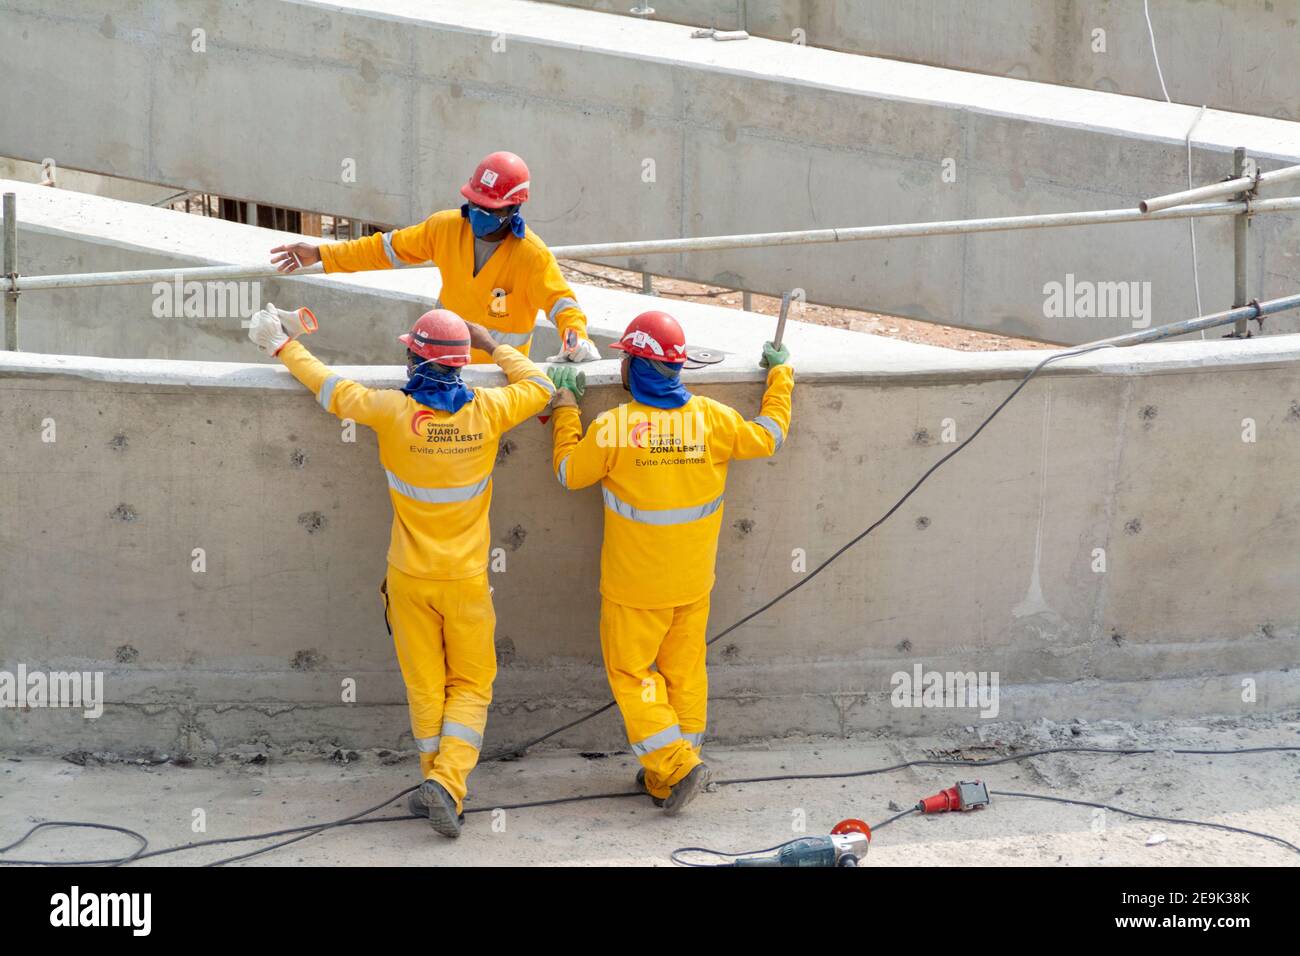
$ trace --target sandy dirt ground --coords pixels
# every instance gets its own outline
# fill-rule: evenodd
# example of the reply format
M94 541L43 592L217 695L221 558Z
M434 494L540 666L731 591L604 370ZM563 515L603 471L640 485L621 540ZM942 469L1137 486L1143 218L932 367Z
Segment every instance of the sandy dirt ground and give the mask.
M1059 348L1057 345L863 311L807 303L793 306L791 317L805 322L877 335L914 343L944 347L962 351L982 351ZM743 306L742 293L738 290L655 276L653 282L654 292L667 300L681 299L740 310ZM559 260L562 271L571 282L640 293L642 289L640 273L574 260ZM781 298L753 294L751 312L775 317L779 314Z
M1242 755L1046 755L984 769L927 767L853 778L718 785L676 819L665 818L644 796L619 796L538 808L497 810L518 803L588 794L628 794L636 766L630 755L542 751L517 761L483 765L472 776L465 834L456 842L438 836L414 817L335 829L247 861L244 865L535 865L670 866L669 853L678 846L704 846L734 851L768 847L802 835L825 833L842 818L858 817L873 825L960 779L984 779L995 793L988 808L966 813L906 817L875 833L867 865L1217 866L1300 865L1300 855L1255 837L1196 827L1137 820L1092 808L997 796L996 791L1027 792L1109 804L1143 813L1198 819L1270 833L1300 845L1300 713L1279 717L1212 719L1134 725L1116 721L986 725L927 738L787 739L766 744L705 750L718 779L863 770L921 758L976 760L1048 747L1177 748L1208 749L1290 746L1289 752ZM123 824L146 835L153 849L340 819L383 801L415 781L416 756L391 752L283 753L247 746L204 765L180 766L160 753L136 762L94 755L0 758L0 845L8 844L40 820L71 820ZM116 857L135 848L125 835L86 830L45 830L6 857L28 860ZM265 844L240 843L192 850L147 861L171 865L205 863ZM376 812L378 817L405 817L404 800ZM206 832L191 830L201 810Z

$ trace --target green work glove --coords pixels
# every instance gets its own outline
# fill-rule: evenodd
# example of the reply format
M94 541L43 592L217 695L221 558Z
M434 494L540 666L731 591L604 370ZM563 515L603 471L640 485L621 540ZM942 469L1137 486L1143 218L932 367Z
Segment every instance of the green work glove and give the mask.
M772 342L765 342L763 346L762 357L759 364L763 368L772 368L779 365L785 364L789 359L789 351L783 344L778 350Z
M571 365L554 365L547 369L547 374L557 390L566 389L571 392L575 400L581 400L585 392L586 382L585 372L576 369Z

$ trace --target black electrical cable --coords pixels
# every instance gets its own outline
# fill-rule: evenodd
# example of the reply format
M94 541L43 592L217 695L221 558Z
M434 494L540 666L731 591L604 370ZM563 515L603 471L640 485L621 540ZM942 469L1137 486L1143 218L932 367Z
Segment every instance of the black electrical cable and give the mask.
M1103 803L1098 803L1049 795L999 791L989 791L991 796L1033 799L1057 803L1103 809L1144 820L1173 824L1191 825L1251 836L1270 841L1299 854L1300 847L1282 838L1269 834L1224 824L1155 815L1149 815Z
M888 766L857 771L793 774L717 780L719 786L800 780L837 779L883 774L918 766L948 766L968 769L993 766L1050 754L1100 754L1126 756L1162 753L1221 756L1300 751L1300 746L1277 746L1220 749L1059 747L1041 749L1000 757L971 760L923 758ZM367 814L383 808L415 789L412 785L385 801L357 814L322 824L312 824L244 836L212 839L146 852L142 848L129 857L74 861L58 860L0 860L0 865L80 866L117 865L203 847L267 839L294 834L314 835L338 827L423 819L409 814L403 816L361 819ZM645 797L644 790L590 794L465 809L466 814L535 808L605 799ZM57 824L38 824L16 842L0 849L1 854L19 845L43 826L64 826L109 829L127 833L147 843L142 835L125 828L91 823L62 822ZM1292 847L1287 841L1261 833L1212 824L1204 825L1274 840L1281 845ZM294 841L286 841L243 855L239 859L262 853ZM906 810L877 825L873 831L907 815L912 810ZM1138 816L1135 812L1112 808L1121 813ZM220 865L236 858L230 858L207 865ZM1050 798L1066 802L1065 798Z

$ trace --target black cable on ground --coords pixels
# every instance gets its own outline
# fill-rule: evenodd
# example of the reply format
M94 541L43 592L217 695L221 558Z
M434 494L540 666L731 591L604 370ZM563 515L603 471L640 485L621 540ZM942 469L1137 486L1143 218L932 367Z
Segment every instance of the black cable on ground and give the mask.
M967 769L994 766L1050 754L1101 754L1126 756L1162 753L1221 756L1300 751L1300 746L1277 746L1227 749L1058 747L1042 749L1000 757L971 760L924 758L878 768L855 771L791 774L718 780L718 786L803 780L838 779L876 775L921 766L947 766ZM212 839L146 852L143 846L129 857L88 860L0 860L0 865L86 866L113 866L203 847L268 839L295 834L303 835L238 856L215 861L206 865L213 866L245 859L338 827L422 819L411 815L363 819L368 814L383 808L417 788L411 785L385 801L357 814L322 824L312 824L244 836ZM588 794L465 809L466 814L545 807L596 800L646 797L643 790L623 792ZM16 842L0 849L1 854L23 843L35 832L45 826L64 826L108 829L126 833L147 844L143 836L126 828L92 823L61 822L38 824ZM1207 826L1260 837L1300 851L1282 838L1218 824L1199 824ZM1042 796L1060 802L1102 807L1106 805ZM904 811L874 827L873 831L909 814ZM1118 808L1106 807L1120 813L1140 817L1144 815ZM1032 798L1037 795L1005 793L1001 795ZM1192 824L1199 821L1172 821Z
M1063 804L1103 809L1140 819L1163 823L1189 825L1216 829L1228 832L1252 836L1272 842L1299 854L1300 847L1282 838L1265 833L1223 824L1186 819L1144 814L1111 805L1049 795L999 791L989 791L991 796L1033 799Z

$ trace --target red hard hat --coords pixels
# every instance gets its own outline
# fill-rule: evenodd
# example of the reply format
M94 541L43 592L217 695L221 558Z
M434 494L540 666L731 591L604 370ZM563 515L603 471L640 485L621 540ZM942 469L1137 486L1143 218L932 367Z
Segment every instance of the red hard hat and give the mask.
M469 181L461 189L461 193L467 200L486 208L497 209L528 201L530 173L527 166L519 156L511 152L499 151L490 154L480 162Z
M416 321L410 332L399 336L400 340L413 352L423 358L443 365L456 367L470 364L470 339L468 327L464 320L449 310L439 308L427 312Z
M670 315L661 311L648 311L639 315L629 324L620 340L612 344L611 348L624 351L629 354L673 364L683 364L686 360L686 346L684 334L678 322Z

